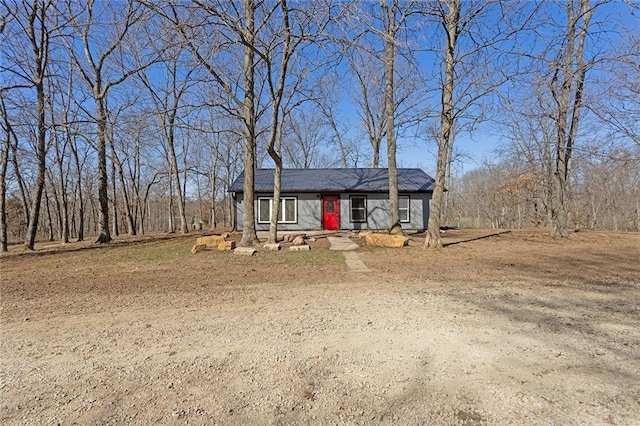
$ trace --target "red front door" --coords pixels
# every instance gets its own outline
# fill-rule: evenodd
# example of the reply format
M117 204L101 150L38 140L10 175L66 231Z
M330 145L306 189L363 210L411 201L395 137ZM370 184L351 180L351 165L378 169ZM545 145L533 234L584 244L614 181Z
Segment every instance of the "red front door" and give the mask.
M326 230L339 230L339 197L332 195L326 195L322 197L323 219L323 228Z

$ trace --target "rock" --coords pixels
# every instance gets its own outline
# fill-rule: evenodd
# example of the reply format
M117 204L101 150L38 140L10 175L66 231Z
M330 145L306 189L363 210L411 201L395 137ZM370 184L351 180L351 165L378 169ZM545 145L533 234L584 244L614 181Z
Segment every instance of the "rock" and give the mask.
M238 247L233 250L234 255L235 254L240 255L252 256L257 254L257 250L254 249L249 247Z
M295 246L300 246L304 244L305 243L304 236L300 235L299 235L295 237L292 242Z
M367 235L372 235L372 232L370 231L360 231L357 236L360 238L366 238Z
M267 244L264 244L263 247L264 248L269 251L277 251L281 250L282 247L281 244L277 243L271 243Z
M302 237L302 238L306 237L306 234L287 234L283 236L283 242L292 242L298 237Z
M296 245L298 246L293 246L289 247L289 251L310 251L311 249L312 248L308 245Z
M389 234L392 235L398 235L405 236L405 235L404 231L401 226L395 226L397 227L393 227L389 230Z
M391 247L402 247L408 245L409 238L404 236L397 235L379 234L368 234L365 238L366 245L372 246Z
M193 254L206 250L207 246L206 244L196 244L192 247L191 252Z
M236 248L236 244L235 241L225 241L223 242L217 246L217 250L220 251L230 251L235 249Z
M216 247L220 244L226 241L225 240L222 236L206 236L204 237L200 237L196 239L196 245L201 244L205 244L207 248L208 247Z

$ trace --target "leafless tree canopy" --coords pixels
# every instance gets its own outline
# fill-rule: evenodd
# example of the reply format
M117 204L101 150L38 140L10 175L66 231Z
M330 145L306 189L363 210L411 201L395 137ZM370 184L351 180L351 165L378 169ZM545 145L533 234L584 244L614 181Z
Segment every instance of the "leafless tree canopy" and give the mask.
M233 227L232 200L227 190L234 179L245 170L245 196L252 197L255 167L290 168L329 167L389 167L392 218L388 228L400 231L394 182L396 167L422 165L436 178L426 246L438 247L441 226L512 227L549 227L555 236L566 236L572 229L589 228L640 231L640 12L634 2L588 1L445 0L439 1L381 0L377 2L254 0L100 2L68 0L1 0L0 9L0 250L5 251L18 242L32 250L37 240L109 240L120 233L187 232L204 227ZM461 137L494 146L492 158L462 157L457 148ZM246 206L243 244L256 241L254 212ZM404 149L420 147L421 158L403 158ZM275 238L279 202L275 202L271 236Z

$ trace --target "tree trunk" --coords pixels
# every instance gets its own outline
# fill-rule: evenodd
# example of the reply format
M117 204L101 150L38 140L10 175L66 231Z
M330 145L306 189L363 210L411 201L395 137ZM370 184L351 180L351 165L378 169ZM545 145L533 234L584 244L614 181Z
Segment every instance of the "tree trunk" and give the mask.
M380 152L379 154L380 148L380 141L372 141L373 152L373 156L372 165L371 163L372 168L379 168L379 164Z
M111 167L111 180L110 178L111 186L111 190L112 196L111 200L112 208L112 236L119 236L119 219L118 196L116 174L116 167L115 163L112 158L110 163Z
M180 218L180 233L185 234L189 232L187 223L185 207L185 199L181 185L180 174L177 162L177 157L175 152L174 139L174 125L172 121L169 125L169 132L168 136L169 152L170 169L173 173L173 177L172 181L174 181L178 198L178 211Z
M52 216L50 206L50 198L47 192L46 188L45 188L43 196L45 203L45 208L46 212L48 237L47 239L50 243L54 241L54 230Z
M273 198L272 215L270 219L270 223L268 241L266 242L275 244L278 240L277 235L277 224L279 216L280 206L281 188L282 162L281 159L275 163L274 176L274 187Z
M63 217L62 212L61 202L60 198L58 194L58 189L56 188L55 181L54 177L50 170L47 170L48 180L50 184L50 190L52 193L55 204L55 211L57 230L58 238L62 241L62 230L63 226L62 221ZM49 198L49 191L45 188L45 197ZM51 208L47 205L47 209Z
M37 176L30 211L27 235L24 247L29 250L34 250L34 246L37 233L41 205L41 201L45 183L46 159L46 133L45 110L44 70L42 67L41 74L36 79L37 103L37 137L36 148Z
M77 242L84 241L84 197L82 183L82 164L81 164L76 143L72 142L70 146L73 156L75 165L76 173L76 195L78 202L78 215L77 238Z
M441 219L442 212L445 176L448 158L450 139L454 121L453 99L455 66L455 51L457 40L459 19L461 7L460 0L452 0L448 5L448 15L444 18L447 35L447 44L445 64L445 81L442 90L441 130L439 137L436 176L429 214L428 227L425 243L425 247L432 248L442 248L442 243L440 235Z
M253 0L243 0L245 12L245 36L247 44L244 48L244 98L243 107L244 125L243 129L244 145L244 201L243 232L240 245L247 246L258 242L255 226L254 188L256 161L256 125L255 102L255 82L254 53L251 47L254 41L255 33L255 24L254 20L255 6Z
M168 210L169 218L169 233L175 233L174 207L173 184L173 178L174 176L171 165L170 167L169 174L169 212Z
M554 178L554 189L552 215L553 237L569 237L569 214L570 192L569 186L570 180L572 156L578 128L582 103L582 98L587 67L584 61L584 47L588 33L588 29L593 10L589 0L580 0L577 12L573 10L573 2L567 2L567 12L568 24L563 68L562 73L563 82L559 94L554 94L558 109L556 124L557 135L556 146L556 166ZM574 85L573 101L570 109L570 102ZM558 78L559 68L554 75L554 80Z
M395 46L395 36L397 29L396 22L397 0L393 0L391 8L387 7L386 0L380 0L381 8L383 12L383 21L385 25L384 42L385 58L384 62L385 66L385 74L384 105L386 124L387 154L388 168L389 192L390 225L389 230L389 234L404 234L400 221L398 205L398 184L396 158L395 117L394 86Z
M215 229L217 225L215 215L216 217L216 208L215 204L216 202L215 197L216 199L216 188L217 180L216 178L217 174L215 168L215 162L213 167L210 171L210 197L211 203L210 216L211 216L209 225L211 229Z
M9 157L9 152L11 148L11 143L12 131L3 96L0 93L0 112L4 125L2 126L4 131L4 143L2 149L2 156L0 160L0 252L8 252L8 241L7 206L6 202L7 186L6 178L8 169Z
M31 204L29 191L27 190L25 182L21 172L17 157L18 145L18 141L17 137L11 128L10 129L13 141L11 148L11 162L13 166L13 171L20 191L23 216L25 225L29 223L30 213L30 204Z
M66 181L65 176L64 157L65 147L60 148L60 141L54 130L55 161L57 166L58 180L60 198L58 203L59 205L59 215L60 235L62 243L65 244L69 242L69 218ZM52 115L53 118L53 111L51 111ZM52 179L52 185L54 184Z
M98 217L99 235L96 243L107 243L112 240L109 225L108 173L107 169L106 148L106 113L104 109L103 101L99 94L101 89L97 88L94 91L97 114L97 138L98 182L98 198L99 204Z
M1 153L2 155L0 159L0 252L8 252L7 214L6 207L6 196L7 190L6 179L8 167L10 143L10 134L7 126L4 133L4 142ZM0 95L1 109L3 121L8 122L8 119L4 105L4 101Z
M132 209L132 205L127 187L122 163L119 158L116 152L113 137L111 137L110 142L112 157L112 167L117 173L120 184L124 204L125 214L127 222L127 233L131 236L136 235L136 229ZM113 192L115 201L115 196L116 193L114 188ZM115 183L115 176L112 177ZM115 202L114 203L114 211L115 209Z

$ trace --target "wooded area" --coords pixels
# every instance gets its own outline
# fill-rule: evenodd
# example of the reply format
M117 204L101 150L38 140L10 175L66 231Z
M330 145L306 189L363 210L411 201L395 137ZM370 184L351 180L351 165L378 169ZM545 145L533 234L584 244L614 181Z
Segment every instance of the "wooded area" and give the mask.
M640 7L632 2L573 0L544 1L478 0L405 1L399 0L360 1L136 0L116 2L56 0L2 0L0 11L0 228L2 251L17 242L32 250L37 240L95 239L104 243L120 233L184 232L202 227L233 226L229 185L245 169L245 198L253 199L253 169L273 166L277 178L270 240L275 238L281 168L340 167L389 167L391 211L390 230L398 231L396 167L402 166L402 147L418 146L437 151L436 181L426 246L441 247L437 231L442 226L514 228L550 226L559 238L576 228L640 231ZM461 138L500 140L493 156L469 171L469 158L454 143ZM253 211L249 202L245 211L242 245L256 241Z

